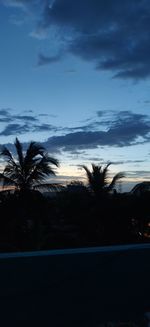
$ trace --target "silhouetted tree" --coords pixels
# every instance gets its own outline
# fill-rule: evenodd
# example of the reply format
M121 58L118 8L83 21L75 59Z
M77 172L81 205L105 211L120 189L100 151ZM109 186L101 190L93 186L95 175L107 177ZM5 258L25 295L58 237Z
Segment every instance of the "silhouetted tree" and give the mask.
M98 165L92 164L92 171L89 170L87 166L83 165L82 167L83 167L86 173L89 187L93 191L95 195L105 194L113 190L119 180L125 176L124 173L120 172L115 175L110 183L109 184L108 177L108 169L111 164L112 163L108 163L104 168L102 166Z
M4 186L14 186L15 190L26 191L47 185L44 181L50 175L55 175L55 172L51 165L58 167L59 163L57 159L50 157L47 153L44 147L39 144L35 142L31 142L28 147L25 153L24 153L22 145L17 137L14 144L15 146L17 156L15 158L6 146L2 147L1 156L5 159L6 165L2 173L0 173L0 181L2 181Z

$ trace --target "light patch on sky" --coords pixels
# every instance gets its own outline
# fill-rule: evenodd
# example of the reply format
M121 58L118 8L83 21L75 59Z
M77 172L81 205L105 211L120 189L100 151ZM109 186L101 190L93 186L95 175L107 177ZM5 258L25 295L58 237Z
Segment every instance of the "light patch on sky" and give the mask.
M78 167L83 164L90 166L93 161L97 164L104 164L111 160L112 164L110 168L112 175L123 170L126 174L124 181L124 189L130 189L135 182L149 179L150 149L149 145L150 141L150 100L149 89L150 67L150 48L149 43L150 21L150 5L149 1L132 0L124 2L117 0L90 0L86 1L62 0L51 1L47 0L3 0L0 4L0 15L1 23L0 38L1 42L0 71L1 96L0 101L0 145L6 144L12 148L16 135L24 145L32 140L42 143L50 153L60 160L57 180L85 179L84 172Z

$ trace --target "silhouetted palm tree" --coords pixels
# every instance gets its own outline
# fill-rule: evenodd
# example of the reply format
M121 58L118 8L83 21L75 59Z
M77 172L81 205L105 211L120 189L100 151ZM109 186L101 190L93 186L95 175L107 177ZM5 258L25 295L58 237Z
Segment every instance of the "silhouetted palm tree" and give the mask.
M112 163L108 163L103 169L103 167L98 165L92 164L92 171L89 170L87 166L84 165L82 166L86 172L88 183L88 184L91 189L95 194L96 195L104 194L109 192L113 190L116 184L121 178L125 177L124 173L120 172L115 175L110 183L109 184L108 177L108 169L111 164Z
M6 161L6 165L2 173L0 173L0 181L2 181L4 186L14 186L15 189L21 191L25 191L37 188L43 186L43 187L47 185L46 183L43 183L49 175L55 175L55 172L51 165L58 167L58 160L51 157L47 154L45 148L39 144L35 142L31 142L28 147L25 153L20 142L17 137L14 143L17 155L16 159L6 146L2 147L1 155L4 159Z

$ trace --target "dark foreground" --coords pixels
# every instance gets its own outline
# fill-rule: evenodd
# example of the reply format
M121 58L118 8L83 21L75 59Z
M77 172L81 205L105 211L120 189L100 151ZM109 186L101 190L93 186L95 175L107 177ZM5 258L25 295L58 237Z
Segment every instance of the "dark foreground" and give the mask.
M116 321L133 321L137 323L137 326L144 326L142 323L145 312L150 311L150 245L146 245L116 246L84 249L64 250L39 252L16 254L2 254L0 257L0 326L14 326L18 325L23 326L71 326L86 326L95 327L105 322Z

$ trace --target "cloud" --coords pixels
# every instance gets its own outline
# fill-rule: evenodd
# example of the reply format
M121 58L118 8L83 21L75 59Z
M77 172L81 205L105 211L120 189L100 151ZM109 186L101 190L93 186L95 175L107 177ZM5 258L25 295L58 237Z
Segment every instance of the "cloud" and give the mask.
M121 160L119 161L113 161L112 164L115 165L126 164L131 163L135 164L138 163L142 163L146 161L144 160Z
M26 124L22 125L18 124L8 124L0 134L2 136L17 135L23 134L29 132L30 130L30 126Z
M37 10L36 14L40 13L41 11L45 6L47 2L47 0L1 0L2 2L5 6L18 8L26 12L31 12L31 10L35 9Z
M10 110L12 109L7 108L5 109L0 109L0 116L3 116L8 117L10 114Z
M99 147L125 147L150 142L150 116L145 114L130 112L132 111L109 111L105 112L101 111L96 111L96 116L85 122L85 124L68 128L68 127L57 126L47 123L41 121L33 115L12 115L10 111L3 109L0 112L0 122L6 119L7 124L3 129L0 134L2 136L17 135L31 132L32 133L43 132L47 133L48 137L44 144L47 149L54 152L67 151L71 154L76 154L80 151L84 151L88 149L95 149Z
M97 162L102 164L103 163L103 159L98 157L91 157L86 159L88 159L88 161L93 162Z
M63 0L55 0L51 9L46 7L42 18L45 23L50 26L53 25L60 29L64 29L66 34L71 35L71 40L66 38L67 47L67 51L85 60L93 63L98 70L105 70L112 71L115 77L128 78L133 78L137 79L149 77L150 73L150 45L149 41L150 23L150 4L149 0L142 1L140 0L127 0L123 2L119 0L103 0L99 1L87 0L86 3L79 0L75 1Z
M5 136L23 134L30 132L46 132L50 131L55 132L58 130L61 130L61 128L50 124L41 122L39 118L35 117L33 111L26 111L31 113L30 115L14 114L12 109L2 108L4 109L0 109L0 123L4 123L2 125L2 131L0 132L0 136ZM48 115L44 114L38 115L39 116L44 117ZM50 115L47 116L54 117L56 116ZM5 127L4 125L5 122Z
M16 119L17 120L24 121L27 122L25 121L30 122L35 122L39 120L35 117L30 115L13 115L13 120Z
M0 136L7 136L14 135L25 134L29 132L33 133L38 132L54 132L54 133L60 130L61 130L61 128L54 126L50 124L40 123L37 125L31 124L27 122L27 123L22 124L20 123L13 123L7 124L5 128L0 132ZM1 118L0 121L1 123Z
M9 123L13 121L13 118L11 114L10 113L11 109L7 108L5 109L0 109L0 123Z
M127 174L128 178L137 178L148 179L149 181L150 175L150 171L144 170L138 170L134 171L127 171Z
M6 6L10 6L18 8L24 9L28 3L28 0L27 1L23 0L2 0L2 3Z
M5 122L7 123L17 121L26 122L24 123L29 122L36 122L39 120L35 117L36 116L32 114L28 115L13 114L13 109L7 108L2 108L4 109L0 109L0 122Z
M46 117L57 118L57 115L53 114L48 114L42 113L37 115L40 117Z
M47 132L45 131L50 132L48 131L56 132L60 130L61 129L53 125L49 124L43 123L44 124L34 125L34 127L33 131L36 132L44 132L42 131Z
M50 64L54 63L59 62L62 57L62 56L63 55L59 54L52 56L46 56L42 54L39 54L38 59L37 66L41 66Z
M74 1L66 0L57 0L53 1L43 0L3 0L3 4L9 6L14 6L22 10L30 11L34 17L34 21L36 21L35 31L32 32L33 36L41 38L46 30L55 31L59 37L58 48L60 48L60 39L62 42L62 51L66 54L72 54L84 60L92 63L97 70L102 70L111 72L114 77L126 79L144 79L150 77L150 44L149 40L150 28L150 0L128 0L124 1L116 0L88 0L84 1L78 0ZM56 62L63 58L59 54L55 56L46 56L39 54L39 65L48 64Z
M73 74L77 72L77 70L73 69L69 69L65 70L65 73L69 74Z
M3 117L1 118L0 116L0 123L9 123L13 121L14 120L10 117Z
M50 149L60 149L71 152L79 150L93 149L102 146L125 147L144 143L150 141L150 117L146 115L142 114L138 114L128 111L123 111L118 113L110 114L110 120L104 121L103 122L97 118L97 122L93 122L86 125L80 127L80 131L74 129L71 133L67 133L67 131L65 135L54 136L49 138L45 144L46 147ZM102 126L106 127L102 130ZM79 127L76 128L79 129Z

